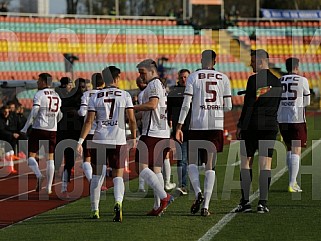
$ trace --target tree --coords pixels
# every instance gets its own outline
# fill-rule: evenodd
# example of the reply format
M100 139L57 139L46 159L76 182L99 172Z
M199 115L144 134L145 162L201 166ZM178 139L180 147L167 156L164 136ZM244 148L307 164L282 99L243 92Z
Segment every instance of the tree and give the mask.
M77 14L77 7L79 0L67 0L67 14Z

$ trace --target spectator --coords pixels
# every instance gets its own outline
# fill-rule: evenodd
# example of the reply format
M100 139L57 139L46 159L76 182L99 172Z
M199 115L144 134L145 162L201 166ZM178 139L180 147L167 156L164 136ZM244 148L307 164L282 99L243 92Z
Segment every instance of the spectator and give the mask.
M188 69L181 69L178 73L178 80L177 84L168 95L168 100L167 104L168 112L168 119L172 122L173 132L173 136L175 139L176 128L178 121L179 117L179 113L183 103L185 89L187 77L189 76L190 72ZM187 195L187 164L188 156L187 143L189 139L188 136L188 132L190 121L190 110L182 128L184 139L183 143L181 144L182 154L182 159L177 161L178 186L177 189L182 195Z

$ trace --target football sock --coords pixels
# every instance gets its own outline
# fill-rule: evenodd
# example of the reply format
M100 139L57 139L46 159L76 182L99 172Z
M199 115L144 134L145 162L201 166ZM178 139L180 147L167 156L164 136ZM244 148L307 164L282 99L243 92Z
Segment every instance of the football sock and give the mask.
M163 171L165 182L165 183L169 183L170 182L171 174L171 169L170 160L166 158L167 159L164 159Z
M114 189L114 194L115 202L121 202L123 201L124 189L124 185L123 178L121 177L115 177L114 179L113 177Z
M42 176L42 175L39 168L38 164L35 158L33 157L29 157L27 163L28 161L28 166L29 166L36 176L38 178Z
M268 200L268 192L271 180L271 170L260 170L259 184L260 196L260 200L264 201Z
M198 167L194 164L190 164L188 167L188 171L190 180L193 187L195 194L196 199L198 197L198 193L201 192L199 177L199 172Z
M160 206L160 199L156 193L154 191L154 208L155 210L159 208ZM161 173L157 173L156 175L163 189L164 189L164 183L163 174Z
M144 190L145 188L145 182L143 178L142 179L141 175L139 175L139 188L140 190Z
M160 199L163 199L167 197L167 194L164 189L162 185L159 181L159 180L154 172L149 169L150 168L144 168L146 169L142 170L140 174L147 184L152 187L152 189L156 192L157 196L159 196Z
M67 169L64 169L62 176L62 179L61 192L67 192L68 178L68 173Z
M251 172L253 170L249 169L241 169L240 178L241 182L241 186L242 200L247 201L249 201L249 196L251 184L252 177Z
M107 170L107 166L105 165L103 165L102 170L102 174L100 176L99 185L102 186L105 179L106 174Z
M209 209L209 205L212 194L215 181L215 171L211 170L207 170L205 173L204 188L204 201L203 208Z
M291 176L292 169L291 164L291 151L288 151L286 157L286 163L288 168L289 176L289 182L290 184Z
M88 181L89 181L89 183L92 178L92 171L93 173L92 167L90 162L83 162L82 166L83 170L84 173Z
M47 164L46 170L47 186L47 190L50 191L51 191L52 187L53 180L54 176L55 169L54 160L49 160L45 163Z
M291 157L291 171L290 182L290 186L293 186L296 182L297 177L299 170L300 162L299 164L300 160L300 156L296 154L292 154Z
M101 175L93 175L90 184L90 193L91 209L92 211L99 210L100 193L101 187L99 184L100 176Z

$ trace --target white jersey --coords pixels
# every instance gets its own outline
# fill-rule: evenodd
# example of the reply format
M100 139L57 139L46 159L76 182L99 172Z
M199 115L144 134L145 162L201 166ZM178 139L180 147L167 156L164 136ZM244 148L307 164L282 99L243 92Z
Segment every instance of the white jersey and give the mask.
M305 113L305 108L310 102L310 93L308 81L306 78L295 74L289 74L281 77L280 79L282 86L282 94L281 101L279 106L278 115L278 123L302 123L306 122Z
M35 94L33 101L33 106L35 106L39 107L39 110L37 115L33 123L32 128L37 129L39 129L49 131L57 131L57 128L58 116L60 112L61 102L61 100L59 96L54 90L49 88L44 88L46 89L40 90Z
M99 91L101 90L97 89L91 89L93 90L89 90L83 93L81 100L81 105L79 110L78 111L79 116L85 116L84 122L87 118L88 106L90 98L94 95ZM92 125L92 127L89 133L89 134L93 135L95 130L97 126L96 122L94 121Z
M225 74L219 72L212 69L201 69L189 75L186 85L185 92L184 94L193 96L192 99L192 106L190 126L189 128L192 130L224 130L224 98L231 98L231 93L230 82L228 78Z
M140 91L140 92L137 97L138 104L142 104L143 100L143 98L144 92L146 88L144 90Z
M152 98L158 98L158 104L155 110L147 111L142 111L142 120L143 126L142 135L153 137L162 138L170 138L170 130L167 119L167 93L165 87L159 79L155 78L149 82L147 86L144 90L142 102L146 103Z
M121 145L126 145L125 122L125 110L129 108L133 108L133 105L131 97L129 93L125 91L119 89L115 87L108 87L98 92L90 98L88 107L88 111L96 111L96 119L97 127L94 133L93 142L102 144Z

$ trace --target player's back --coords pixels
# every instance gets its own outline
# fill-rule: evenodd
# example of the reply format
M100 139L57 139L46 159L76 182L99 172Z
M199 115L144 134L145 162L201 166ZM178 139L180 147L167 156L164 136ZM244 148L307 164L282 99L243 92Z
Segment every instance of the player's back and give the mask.
M81 105L79 110L78 113L81 116L86 116L84 120L85 121L86 121L88 108L90 98L96 94L96 93L100 91L99 89L92 89L83 93L83 95L81 99ZM92 127L89 134L94 134L94 130L96 129L97 125L95 121L94 121L92 125Z
M96 119L97 127L95 131L93 141L97 143L122 145L126 144L125 125L125 110L128 108L133 108L133 106L130 94L127 92L119 89L115 87L108 87L98 92L90 99L88 109L90 111L96 111Z
M35 106L39 106L39 109L38 114L34 122L32 127L35 129L40 129L48 131L56 131L57 129L57 117L60 111L61 104L61 100L59 96L54 90L49 88L44 88L46 89L40 90L38 91L34 97L33 104Z
M185 94L193 96L192 103L192 113L191 120L190 129L195 130L208 130L206 129L215 130L223 130L224 120L224 96L230 96L231 94L230 85L228 77L224 74L219 72L212 69L201 69L191 74L188 78L185 90Z
M282 87L282 95L280 104L278 112L278 123L301 123L305 122L305 115L304 96L310 94L308 82L306 78L295 74L289 74L281 77L280 79Z

